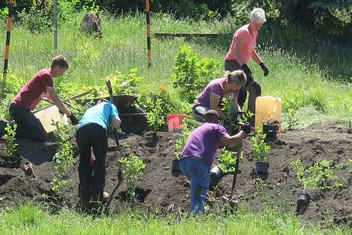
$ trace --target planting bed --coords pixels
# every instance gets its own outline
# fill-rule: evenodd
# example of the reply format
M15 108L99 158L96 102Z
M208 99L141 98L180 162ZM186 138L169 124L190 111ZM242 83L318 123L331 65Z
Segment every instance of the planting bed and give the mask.
M290 163L299 158L305 167L322 160L330 160L332 169L337 177L336 181L344 185L338 189L327 190L313 189L306 189L311 197L310 203L307 209L298 218L319 224L329 221L338 224L347 224L352 227L352 168L352 164L345 164L345 168L340 167L352 157L352 134L335 127L342 123L336 122L329 123L314 125L306 129L287 131L277 134L277 140L268 143L272 146L268 156L269 168L269 175L258 177L255 171L255 161L250 152L251 144L249 139L245 140L243 146L245 157L239 162L241 172L237 177L237 182L235 194L240 200L239 206L247 207L254 210L262 209L264 204L268 203L284 213L295 213L297 196L303 189L299 184L295 176L296 172ZM171 214L178 216L189 209L189 184L184 176L171 173L172 161L175 157L175 145L178 134L159 132L147 132L140 135L120 135L120 142L124 155L133 154L141 158L146 165L144 173L139 179L137 187L138 200L132 206L126 202L126 183L118 176L119 166L118 160L122 153L117 149L113 138L109 138L109 148L106 164L107 168L106 185L105 190L111 195L106 205L106 212L117 213L124 207L131 207L146 212L156 213L160 215ZM42 203L44 194L50 195L51 182L55 171L54 164L51 160L55 152L55 142L42 143L23 139L18 139L22 168L11 169L0 167L0 208L16 206L22 201L29 200ZM69 170L67 178L72 179L72 184L61 190L62 196L58 202L74 208L78 199L77 194L78 176L77 165L78 159L76 145L73 137L71 141L75 149L76 163ZM233 175L226 175L221 181L216 189L208 194L210 213L220 213L223 203L220 197L230 194ZM34 175L26 175L23 168L27 160L33 164ZM5 140L0 139L0 156L4 156Z

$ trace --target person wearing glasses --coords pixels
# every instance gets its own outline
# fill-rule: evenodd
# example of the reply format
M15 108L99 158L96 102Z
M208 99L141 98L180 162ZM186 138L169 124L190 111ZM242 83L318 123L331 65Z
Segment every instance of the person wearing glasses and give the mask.
M241 70L237 70L230 72L226 71L223 77L215 79L209 82L203 91L199 95L193 105L192 110L193 117L199 122L203 122L205 115L208 110L215 110L218 114L220 120L226 120L230 118L236 120L238 112L241 112L241 108L238 104L237 99L239 93L239 89L245 85L247 81L247 77L245 73ZM231 104L231 117L228 117L221 108L223 99L229 99Z
M256 51L258 32L266 21L265 15L265 11L260 8L255 8L251 11L249 19L249 23L244 25L235 31L229 49L225 57L224 68L228 71L232 71L240 69L246 73L247 77L247 83L244 87L240 89L239 97L238 98L238 102L242 109L247 98L247 92L249 92L248 105L248 111L255 115L255 101L257 97L261 95L261 87L259 83L252 77L252 73L251 69L247 65L250 59L251 59L261 67L265 76L269 75L269 69L264 65L263 61L259 56ZM249 121L253 126L254 122L254 116L253 115Z

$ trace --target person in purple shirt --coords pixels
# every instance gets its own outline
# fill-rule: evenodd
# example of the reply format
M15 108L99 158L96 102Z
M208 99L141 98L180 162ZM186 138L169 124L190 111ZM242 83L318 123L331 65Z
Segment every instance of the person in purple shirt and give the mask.
M203 124L192 131L181 153L179 161L181 172L190 179L191 184L190 191L190 212L195 214L204 212L204 203L209 185L210 177L210 169L213 163L215 154L220 145L225 146L229 148L233 148L240 144L245 137L250 133L251 129L250 125L243 125L241 130L235 135L229 135L227 131L223 126L219 124L219 115L216 110L209 110L205 113Z
M225 72L224 77L212 80L208 84L205 88L200 94L194 103L192 108L192 112L194 117L197 121L202 122L204 118L206 112L211 109L216 110L221 120L225 120L229 118L232 118L236 120L237 113L241 111L241 109L237 102L237 98L239 93L239 89L245 85L247 81L247 77L245 73L241 70L236 70L231 72L227 71ZM231 113L232 117L227 117L225 113L221 110L220 105L223 99L227 98L231 100Z

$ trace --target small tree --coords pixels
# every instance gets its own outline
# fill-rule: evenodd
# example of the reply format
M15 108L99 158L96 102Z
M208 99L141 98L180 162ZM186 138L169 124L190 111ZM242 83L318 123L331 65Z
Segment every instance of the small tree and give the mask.
M142 174L142 170L146 167L143 161L141 160L136 156L132 154L128 156L124 157L117 161L120 163L124 166L123 171L122 169L122 174L126 182L127 186L127 199L133 202L136 198L135 187L136 189L136 184L138 177Z
M9 122L5 128L6 134L7 136L5 144L5 153L7 157L9 162L16 162L17 158L17 157L16 153L18 144L16 143L16 139L15 135L16 135L17 124L14 123L13 125L9 124Z
M258 131L256 135L251 137L252 142L253 140L252 148L252 152L254 156L257 161L265 161L267 160L267 156L268 150L269 152L271 148L270 147L265 141L266 134L264 134L262 133L262 129L258 129Z
M337 178L334 173L330 166L331 162L327 160L323 160L319 162L316 162L311 166L307 168L304 168L300 159L296 159L298 160L291 162L291 164L296 171L296 176L298 181L304 188L304 193L306 188L312 188L310 189L318 188L323 190L326 189L331 189L335 187L338 188L342 186L339 182L335 182L331 185L331 180L335 180Z

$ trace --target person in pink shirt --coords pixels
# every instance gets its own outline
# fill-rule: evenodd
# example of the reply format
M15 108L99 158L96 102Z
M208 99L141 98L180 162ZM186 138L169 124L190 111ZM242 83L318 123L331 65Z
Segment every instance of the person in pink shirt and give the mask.
M39 71L23 86L15 97L11 102L9 109L9 113L17 125L16 137L21 138L26 138L45 141L48 136L42 124L35 116L32 112L40 101L43 99L47 99L57 106L60 111L68 116L74 126L78 123L78 121L71 111L66 108L62 101L58 96L53 86L53 78L61 76L68 68L68 63L65 57L61 55L53 57L50 68L45 68Z
M256 43L258 35L258 32L266 21L265 15L265 11L260 8L254 8L250 14L249 23L241 27L234 33L232 41L228 52L225 57L225 61L224 66L226 71L232 71L236 70L241 69L246 73L247 77L247 83L240 91L238 99L238 103L242 108L247 98L247 90L249 93L248 105L248 109L253 115L255 112L255 101L257 97L261 95L261 87L257 81L253 78L252 73L250 69L247 64L249 61L251 59L259 65L263 71L265 76L269 75L269 70L264 64L262 60L259 56L256 51ZM254 123L254 115L249 121L253 125Z

